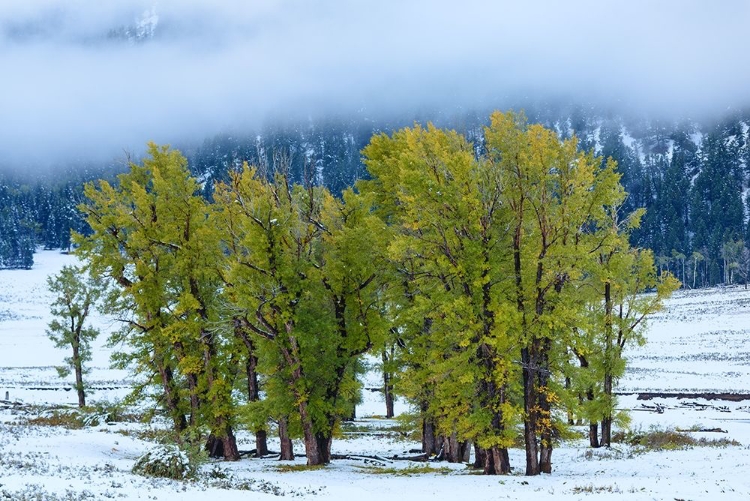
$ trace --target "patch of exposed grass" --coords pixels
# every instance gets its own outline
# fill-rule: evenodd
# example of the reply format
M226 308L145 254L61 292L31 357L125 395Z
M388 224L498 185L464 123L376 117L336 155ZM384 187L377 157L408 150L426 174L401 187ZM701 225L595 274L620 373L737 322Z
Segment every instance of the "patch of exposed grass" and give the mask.
M119 429L115 431L115 433L143 441L155 443L166 443L170 441L174 441L175 436L172 430L154 428L148 427L150 428L134 429Z
M615 433L612 437L612 442L625 444L640 448L646 451L661 451L678 450L696 447L718 447L739 446L741 444L735 440L726 438L713 439L704 437L697 439L686 431L680 431L673 429L664 429L652 428L648 431L636 430Z
M585 450L582 456L587 460L598 460L621 459L632 459L634 456L632 450L623 451L615 447L604 447L600 448L590 448Z
M85 426L84 421L80 413L74 409L56 409L49 411L44 411L37 415L26 419L26 424L37 426L41 426L62 427L68 429L80 429Z
M362 467L361 469L364 473L381 475L404 476L410 476L428 474L436 474L447 475L455 472L451 468L445 467L433 467L429 464L425 464L421 465L410 465L404 468L388 467Z
M128 411L118 403L100 402L83 408L73 407L52 407L34 406L30 408L29 415L25 418L24 423L29 425L59 427L70 429L79 429L90 426L98 426L106 423L123 422L138 422L142 420L142 414Z
M295 464L279 464L274 467L276 471L284 473L291 472L310 471L322 469L326 466L324 465L317 465Z

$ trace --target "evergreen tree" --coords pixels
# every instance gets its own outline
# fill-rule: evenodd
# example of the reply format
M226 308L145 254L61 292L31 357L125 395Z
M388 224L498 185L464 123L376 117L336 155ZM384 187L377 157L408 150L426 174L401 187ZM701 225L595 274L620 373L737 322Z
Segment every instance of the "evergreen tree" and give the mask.
M705 257L709 275L707 280L711 283L721 282L725 274L721 257L721 248L725 242L742 238L744 227L744 211L742 197L742 186L743 176L734 137L726 134L733 129L717 127L707 135L703 141L700 155L702 167L695 179L691 196L691 224L693 235L693 248L701 251Z

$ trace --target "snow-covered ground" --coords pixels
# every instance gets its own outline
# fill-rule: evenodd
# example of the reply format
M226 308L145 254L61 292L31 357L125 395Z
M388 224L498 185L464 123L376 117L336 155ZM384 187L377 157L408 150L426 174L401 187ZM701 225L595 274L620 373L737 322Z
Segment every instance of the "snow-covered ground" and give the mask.
M750 393L750 292L738 287L678 293L651 323L646 347L630 349L631 366L619 385L620 408L631 410L631 428L719 429L723 432L692 432L696 438L735 440L741 444L653 453L617 443L610 449L589 450L585 441L566 442L553 453L554 473L531 478L523 476L524 458L521 448L510 451L514 474L503 477L478 476L461 464L339 460L324 468L289 471L273 459L245 459L237 463L209 462L198 481L154 480L129 473L137 457L153 445L140 438L148 432L146 425L127 423L72 429L21 424L21 415L8 404L0 405L0 499L68 500L109 499L202 500L212 496L224 500L271 499L281 496L362 501L391 499L426 500L465 493L479 499L750 499L750 400L726 401L671 397L637 401L637 393ZM44 331L49 318L45 278L74 259L55 252L39 252L33 271L0 271L0 399L35 404L76 404L76 397L68 382L59 379L54 369L66 354L53 348ZM385 413L381 393L365 391L355 428L333 443L334 454L403 455L420 445L396 432L397 422L376 417ZM116 327L102 317L94 320L105 334L95 343L90 382L95 389L89 401L116 400L125 395L129 382L126 373L107 368L111 349L104 346L106 333ZM240 433L241 449L251 449L250 437ZM379 385L377 374L372 372L366 386ZM663 413L652 412L643 406L663 406ZM405 411L405 405L398 403L397 412ZM359 430L382 430L364 434Z

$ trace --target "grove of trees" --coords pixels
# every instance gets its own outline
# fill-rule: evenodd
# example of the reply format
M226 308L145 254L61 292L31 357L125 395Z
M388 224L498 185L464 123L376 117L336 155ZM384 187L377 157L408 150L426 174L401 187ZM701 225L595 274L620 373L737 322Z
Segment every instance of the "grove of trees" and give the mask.
M113 182L88 183L81 207L92 233L75 235L76 249L94 275L107 279L106 309L124 325L111 339L126 346L116 361L139 375L136 396L153 399L168 417L178 441L205 440L212 453L233 461L239 458L234 430L241 426L256 434L257 453L264 453L269 429L278 431L282 458L293 458L292 440L300 437L310 466L331 461L331 444L341 421L352 416L359 397L363 354L383 355L391 389L411 401L422 425L423 451L462 462L473 445L477 465L490 475L510 472L508 449L519 440L525 446L527 475L551 472L553 449L569 418L588 421L592 446L609 445L615 412L614 384L624 369L623 349L641 339L645 320L680 283L668 272L659 275L652 252L629 245L644 212L628 210L616 163L581 150L575 137L561 140L555 130L529 124L521 114L495 112L475 143L455 131L417 126L374 136L363 152L369 177L337 195L318 184L312 168L295 183L284 155L262 165L233 168L226 179L208 187L190 174L186 159L176 150L150 144L149 157Z

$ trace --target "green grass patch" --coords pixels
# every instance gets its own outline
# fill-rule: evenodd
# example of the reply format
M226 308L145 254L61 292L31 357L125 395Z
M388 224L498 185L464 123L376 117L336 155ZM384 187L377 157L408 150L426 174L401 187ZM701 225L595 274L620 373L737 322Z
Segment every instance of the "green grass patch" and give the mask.
M717 447L721 448L731 446L739 446L741 444L735 440L722 437L717 439L702 437L698 439L691 435L689 431L681 431L673 429L664 429L652 428L647 431L637 430L633 430L615 433L612 437L612 442L625 444L641 448L647 451L662 451L679 450L697 447Z
M310 471L319 470L325 468L325 465L287 464L279 464L274 467L275 471L284 473L291 472Z
M433 474L448 475L454 473L453 469L446 467L433 467L427 463L423 465L410 465L404 468L388 467L375 467L371 466L365 467L361 467L361 471L368 474L380 475L403 476L411 476L429 474Z

